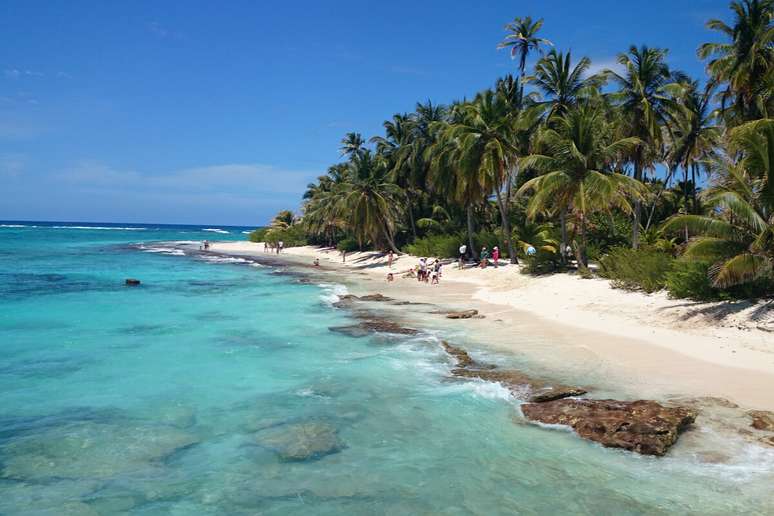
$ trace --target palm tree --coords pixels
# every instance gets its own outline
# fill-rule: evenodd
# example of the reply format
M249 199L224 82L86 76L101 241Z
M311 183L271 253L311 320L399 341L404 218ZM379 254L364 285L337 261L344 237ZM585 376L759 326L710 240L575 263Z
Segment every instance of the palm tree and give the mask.
M520 73L523 79L525 74L526 62L528 56L531 51L540 49L540 45L553 45L550 41L546 39L537 37L538 31L542 28L543 22L542 18L533 22L532 18L528 16L523 18L517 16L512 23L507 24L505 28L508 33L502 42L498 45L498 49L510 48L510 55L513 60L518 56Z
M340 152L341 150L341 156L347 156L351 158L361 153L364 149L365 142L360 133L354 132L348 132L341 141Z
M533 75L524 79L535 85L543 94L548 99L542 102L548 107L547 114L548 119L566 113L587 90L596 88L599 84L599 78L585 76L592 62L586 57L581 58L577 64L572 66L571 52L564 54L552 48L549 53L538 61Z
M270 225L272 228L285 229L293 225L296 219L292 211L288 210L282 210L277 213L271 222Z
M664 231L672 231L688 227L691 232L699 236L690 242L685 253L686 257L708 260L714 262L709 271L710 280L715 287L727 287L769 276L774 270L774 179L774 160L770 159L774 151L774 119L763 119L746 123L730 131L728 146L731 155L741 155L740 159L736 161L727 156L719 161L723 179L718 186L708 191L704 202L710 211L710 215L675 215L664 224Z
M672 85L676 100L669 111L671 143L668 161L683 168L684 176L683 180L685 205L686 211L689 206L689 185L691 185L692 195L691 209L695 214L698 210L696 193L697 173L701 167L706 168L718 142L720 134L719 130L714 124L714 114L711 109L712 89L708 88L703 93L695 80ZM689 180L689 171L691 175Z
M543 174L526 182L518 191L517 196L532 192L527 205L527 215L531 220L542 213L566 210L574 222L577 240L575 247L579 267L588 267L586 231L588 217L595 212L608 211L614 208L631 211L629 198L640 199L644 187L640 182L622 174L612 172L612 165L622 155L638 145L639 139L632 137L612 141L610 130L603 117L601 109L590 104L582 104L556 119L556 129L546 128L539 134L538 146L544 150L544 154L533 154L522 159L522 166L536 169Z
M457 170L464 177L479 176L472 182L486 186L487 192L494 192L501 218L503 237L512 263L518 263L511 237L508 202L505 198L504 188L510 181L515 164L516 152L515 139L518 118L514 117L509 105L504 97L491 90L484 90L471 103L462 104L458 107L460 118L456 123L450 124L444 137L454 144L454 159L458 161Z
M394 240L395 226L401 215L401 201L403 196L399 187L388 179L388 170L385 162L366 149L355 155L349 163L350 173L350 180L343 184L336 203L336 210L346 219L361 243L368 238L376 246L386 242L393 251L399 252Z
M658 149L662 140L662 127L665 123L665 97L662 93L662 88L672 79L669 70L664 60L667 52L663 49L631 46L628 53L619 55L616 61L625 68L622 74L609 69L604 71L605 76L618 85L619 90L611 95L611 99L620 110L626 136L639 138L640 143L633 151L631 158L634 169L633 177L638 181L642 181L644 169L652 167L658 156ZM639 244L639 236L641 221L641 201L635 198L632 234L632 246L636 249Z
M726 106L730 102L734 111L733 115L738 121L753 120L769 115L774 101L771 94L774 83L774 10L774 0L735 0L729 5L735 16L732 27L717 19L712 19L707 22L707 27L724 35L730 41L722 43L705 43L698 48L699 59L709 59L707 70L714 85L725 84L725 89L720 93L721 109L726 112Z

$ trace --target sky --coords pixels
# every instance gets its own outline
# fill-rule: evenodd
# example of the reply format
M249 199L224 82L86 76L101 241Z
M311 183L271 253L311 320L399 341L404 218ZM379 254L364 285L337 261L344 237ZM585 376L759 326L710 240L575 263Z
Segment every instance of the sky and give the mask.
M3 0L0 35L0 220L72 221L263 225L280 209L299 209L304 186L340 159L338 145L345 132L356 131L367 137L381 134L383 121L395 113L412 111L417 101L448 102L475 94L518 66L497 45L505 35L504 25L519 15L545 18L542 34L559 49L590 57L595 70L615 65L615 56L633 44L669 48L668 64L703 79L705 66L696 59L696 47L717 38L703 27L708 18L730 19L727 0L573 1L411 1L373 2L135 1L131 2Z

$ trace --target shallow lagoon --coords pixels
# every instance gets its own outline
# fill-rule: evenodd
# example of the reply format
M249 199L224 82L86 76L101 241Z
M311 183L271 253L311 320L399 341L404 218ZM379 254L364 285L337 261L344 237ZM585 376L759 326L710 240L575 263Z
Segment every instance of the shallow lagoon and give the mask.
M0 345L3 351L0 366L0 513L5 514L501 514L583 513L588 514L695 514L764 513L772 508L773 454L751 445L732 464L707 464L680 450L663 459L638 456L581 441L569 432L521 423L516 401L497 385L447 380L451 361L441 352L435 333L409 338L353 338L330 332L328 326L352 324L347 312L329 306L341 286L304 284L269 267L183 256L151 241L196 240L214 236L195 228L97 229L0 227ZM121 284L126 277L141 278L143 286L129 289ZM238 229L217 238L244 238Z

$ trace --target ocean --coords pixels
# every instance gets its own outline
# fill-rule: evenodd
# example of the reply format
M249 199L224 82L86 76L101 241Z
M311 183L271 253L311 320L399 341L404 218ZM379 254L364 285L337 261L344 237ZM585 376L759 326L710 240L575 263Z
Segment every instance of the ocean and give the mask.
M186 251L179 242L188 242L192 250L203 239L242 240L250 227L4 222L0 226L0 515L180 514L396 514L494 515L499 514L770 514L773 509L774 462L771 452L757 446L740 447L734 460L715 463L704 460L680 443L664 458L646 457L585 442L567 430L527 424L519 417L518 400L497 384L449 379L452 362L441 349L439 329L412 336L373 335L357 338L328 330L353 323L352 314L331 305L348 288L344 282L305 280L288 267ZM141 279L140 287L125 287L125 278Z

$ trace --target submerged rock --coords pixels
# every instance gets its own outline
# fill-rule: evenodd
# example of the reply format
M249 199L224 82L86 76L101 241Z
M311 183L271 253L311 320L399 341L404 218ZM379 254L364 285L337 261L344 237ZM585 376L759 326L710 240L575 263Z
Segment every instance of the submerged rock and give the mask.
M354 301L358 299L356 295L346 294L339 296L339 300L333 303L332 302L332 306L339 308L345 308L349 307L353 305Z
M677 441L679 434L695 421L696 411L683 407L665 407L654 401L643 400L631 401L572 399L563 399L544 403L528 403L521 406L523 414L530 420L550 424L569 425L583 438L597 442L606 447L615 447L643 454L662 456Z
M372 333L385 333L407 335L416 335L420 331L410 328L406 328L396 323L385 320L366 320L354 325L341 326L335 327L329 327L330 331L344 334L353 337L363 337Z
M379 293L374 293L376 294L371 294L362 296L358 298L360 301L377 302L384 302L391 301L392 298L383 295Z
M774 431L774 412L756 410L748 411L748 415L752 418L752 427L758 430L770 431Z
M329 424L322 422L305 422L273 426L255 433L255 439L258 444L274 451L284 461L296 461L315 460L339 451L345 446L338 437L336 428Z
M451 345L446 341L442 341L442 345L445 351L455 359L458 367L463 368L469 367L475 364L475 362L465 350Z
M64 479L97 478L103 479L153 466L155 462L170 456L177 451L197 443L197 438L191 434L169 426L149 425L143 426L79 422L60 426L13 441L4 447L2 460L3 464L2 478L38 481L54 478Z
M461 311L453 312L449 312L446 314L446 318L453 319L461 319L478 318L482 318L485 316L480 316L478 310L472 309L470 310Z
M541 403L573 396L579 396L588 392L583 388L551 383L536 379L516 370L484 369L456 369L452 371L453 376L468 378L477 378L487 381L500 383L520 397L524 397L528 401L535 403Z
M125 280L125 285L130 286L138 286L141 284L140 280L132 278L129 278Z

